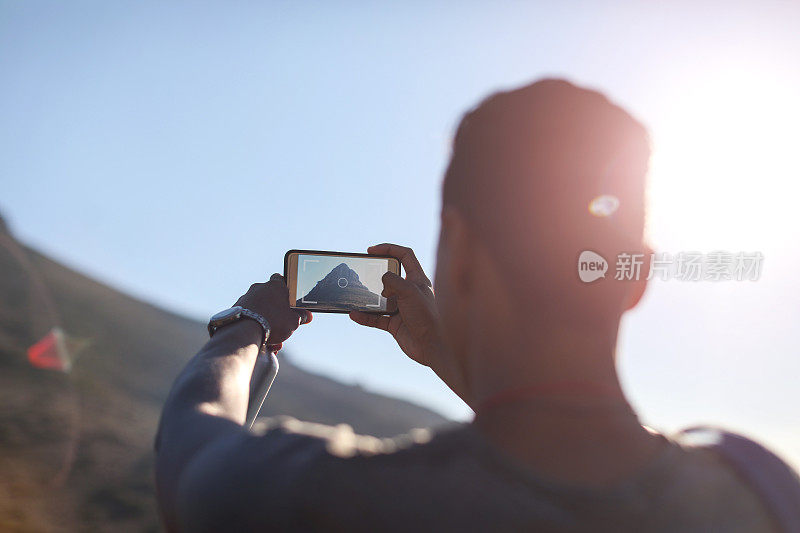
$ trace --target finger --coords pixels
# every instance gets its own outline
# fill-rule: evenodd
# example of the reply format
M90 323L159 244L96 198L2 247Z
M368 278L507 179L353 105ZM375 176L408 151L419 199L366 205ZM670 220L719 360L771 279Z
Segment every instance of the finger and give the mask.
M310 311L301 309L292 309L300 316L300 325L307 324L312 321L313 317L312 313Z
M389 298L396 295L399 298L406 298L418 294L418 288L409 280L390 272L386 272L382 277L384 288L382 295L387 298Z
M417 283L423 283L430 286L430 282L411 248L389 243L384 243L367 248L369 254L386 255L397 258L401 263L405 270L408 278Z
M278 291L282 300L285 299L285 301L288 305L289 299L289 290L284 278L281 274L277 273L271 275L268 285L270 285L275 288L273 289Z
M246 293L252 293L260 290L267 285L265 284L267 283L253 283L248 289Z
M348 316L355 322L361 325L371 327L388 331L389 325L390 317L383 315L374 314L357 311L351 311Z

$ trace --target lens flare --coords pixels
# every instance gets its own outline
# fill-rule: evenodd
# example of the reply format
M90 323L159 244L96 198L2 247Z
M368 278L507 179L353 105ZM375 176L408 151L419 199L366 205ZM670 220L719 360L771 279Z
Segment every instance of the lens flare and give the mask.
M608 217L615 213L619 207L620 203L619 199L616 196L604 194L596 197L589 203L588 209L591 214L597 217Z

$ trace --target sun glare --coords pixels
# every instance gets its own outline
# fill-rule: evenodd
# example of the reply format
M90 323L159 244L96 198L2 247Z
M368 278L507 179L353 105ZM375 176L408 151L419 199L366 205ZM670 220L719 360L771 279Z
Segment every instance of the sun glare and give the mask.
M798 78L777 79L773 72L759 77L757 68L740 68L730 72L708 72L706 77L680 86L689 88L684 93L669 95L670 105L662 120L652 125L654 151L651 169L649 197L650 207L649 234L657 246L690 245L700 250L725 249L756 249L785 239L787 231L794 232L785 222L793 220L800 196L800 150L800 107L797 96Z

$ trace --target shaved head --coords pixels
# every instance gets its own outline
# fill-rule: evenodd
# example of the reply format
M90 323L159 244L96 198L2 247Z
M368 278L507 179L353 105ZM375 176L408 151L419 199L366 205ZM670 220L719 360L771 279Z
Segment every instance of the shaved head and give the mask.
M616 306L614 289L582 288L576 274L577 259L581 251L587 249L602 253L612 265L616 252L642 250L645 215L645 185L650 155L649 137L645 128L627 112L598 92L581 88L562 80L547 79L510 91L493 94L464 116L458 128L443 185L443 206L456 208L467 221L474 234L492 251L515 293L533 298L548 296L564 298L564 311L574 313L574 304L600 300Z

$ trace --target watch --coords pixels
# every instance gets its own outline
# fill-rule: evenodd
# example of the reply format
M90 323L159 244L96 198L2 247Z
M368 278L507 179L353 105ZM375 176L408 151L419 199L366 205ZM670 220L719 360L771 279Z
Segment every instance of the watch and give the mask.
M257 322L261 327L263 331L263 339L260 348L262 351L265 349L270 330L269 324L265 318L259 314L253 311L240 306L234 306L230 308L214 314L210 319L208 325L209 336L211 337L219 328L243 319L251 319Z

